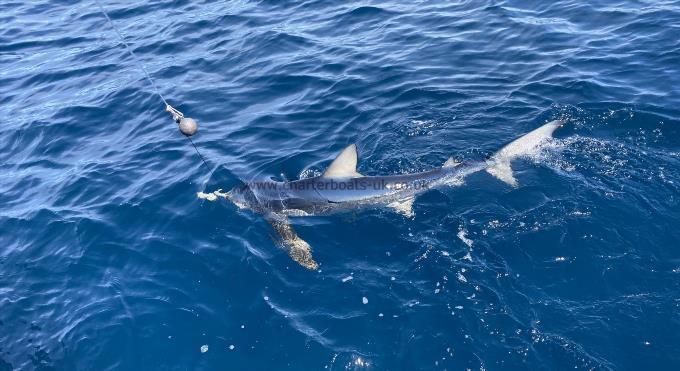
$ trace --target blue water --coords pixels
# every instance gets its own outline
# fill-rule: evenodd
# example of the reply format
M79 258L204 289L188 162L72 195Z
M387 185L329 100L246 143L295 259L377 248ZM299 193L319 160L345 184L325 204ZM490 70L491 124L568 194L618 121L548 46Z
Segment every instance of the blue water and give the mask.
M377 2L180 1L146 2L103 1L167 100L202 124L194 141L210 165L203 165L92 1L43 0L24 2L10 0L0 6L0 370L52 370L389 369L676 369L680 368L680 5L673 1L547 1ZM297 232L311 244L321 268L317 273L299 267L279 246L273 231L264 218L222 202L201 201L195 196L257 177L288 179L318 175L341 148L356 142L360 152L359 172L370 175L419 171L439 166L451 155L460 160L483 160L504 144L550 120L562 117L569 121L539 153L513 163L520 186L514 189L483 172L468 178L463 186L430 191L416 199L413 219L382 209L294 220Z

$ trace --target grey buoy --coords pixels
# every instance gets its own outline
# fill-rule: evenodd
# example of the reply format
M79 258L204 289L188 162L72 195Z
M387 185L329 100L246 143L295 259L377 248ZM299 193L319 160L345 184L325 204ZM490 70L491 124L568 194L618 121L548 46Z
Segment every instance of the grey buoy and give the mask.
M179 121L178 123L180 132L188 137L193 135L197 132L198 128L198 124L197 123L194 119L186 117L182 117Z

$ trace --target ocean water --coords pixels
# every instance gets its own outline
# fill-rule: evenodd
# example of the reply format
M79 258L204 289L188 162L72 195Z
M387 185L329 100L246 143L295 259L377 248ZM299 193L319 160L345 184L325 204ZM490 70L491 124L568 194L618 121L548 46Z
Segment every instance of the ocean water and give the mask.
M676 369L680 368L680 5L675 1L387 1L383 2L305 1L102 1L168 101L201 124L194 142L209 163L206 167L164 111L164 107L93 1L10 0L0 3L0 285L0 370L229 370L602 369ZM557 117L569 121L539 153L513 163L520 186L512 188L483 172L469 177L462 186L429 191L416 200L412 219L381 208L294 220L295 229L313 248L320 271L301 269L279 246L273 230L263 218L227 203L198 200L196 192L228 188L252 178L296 179L320 174L342 147L357 142L360 154L359 171L367 175L410 173L439 166L451 155L460 160L482 160L513 139Z

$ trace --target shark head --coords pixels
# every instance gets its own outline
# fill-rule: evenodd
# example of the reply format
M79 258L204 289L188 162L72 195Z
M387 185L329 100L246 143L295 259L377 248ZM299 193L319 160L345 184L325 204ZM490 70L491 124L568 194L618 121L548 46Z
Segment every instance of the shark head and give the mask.
M255 195L250 187L246 184L241 184L236 186L229 191L225 194L225 198L241 209L255 209L258 201Z

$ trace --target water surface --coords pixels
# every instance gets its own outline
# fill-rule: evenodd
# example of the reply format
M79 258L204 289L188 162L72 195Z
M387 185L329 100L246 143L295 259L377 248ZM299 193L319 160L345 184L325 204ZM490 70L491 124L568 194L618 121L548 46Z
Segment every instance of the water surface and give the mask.
M202 124L195 142L209 162L206 168L165 112L162 104L92 1L41 1L0 3L0 113L3 131L0 154L0 369L106 370L323 369L677 369L680 364L680 125L680 5L672 1L559 1L366 2L190 1L137 2L103 1L167 100ZM229 187L254 178L295 179L319 174L341 148L356 142L360 152L359 172L370 175L423 171L440 165L451 155L460 160L483 160L508 141L560 116L570 122L541 153L514 163L520 186L514 190L483 172L467 179L464 186L428 192L416 200L413 219L382 209L295 220L295 228L312 246L322 270L310 273L290 260L264 219L223 202L199 201L195 193Z

